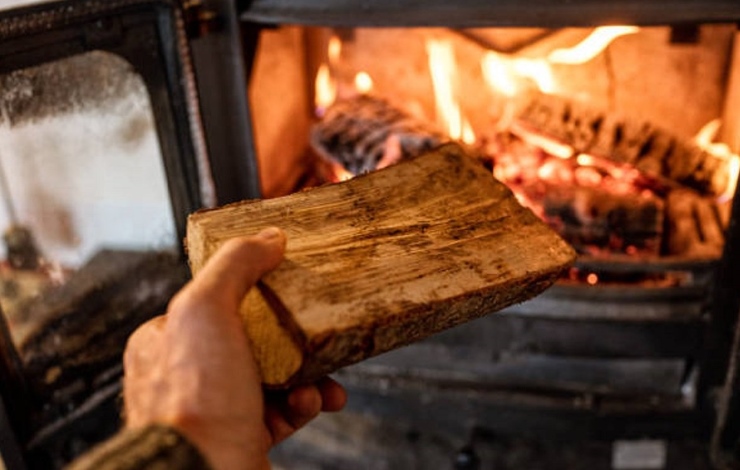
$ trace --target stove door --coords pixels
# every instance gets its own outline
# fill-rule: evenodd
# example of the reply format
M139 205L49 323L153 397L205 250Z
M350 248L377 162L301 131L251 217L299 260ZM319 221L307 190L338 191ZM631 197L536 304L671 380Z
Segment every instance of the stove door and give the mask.
M182 250L187 214L215 202L191 59L186 13L175 0L80 0L64 2L35 2L30 6L0 11L0 164L0 230L6 233L0 247L0 365L0 390L8 419L0 412L0 450L8 467L58 468L118 427L121 367L120 358L128 335L142 322L164 312L169 298L189 277Z

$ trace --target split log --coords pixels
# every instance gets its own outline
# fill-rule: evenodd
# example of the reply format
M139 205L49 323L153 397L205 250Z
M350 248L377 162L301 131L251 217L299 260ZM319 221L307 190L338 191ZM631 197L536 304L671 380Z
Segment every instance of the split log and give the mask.
M633 248L642 254L659 255L661 250L664 220L663 202L660 198L630 194L619 194L594 188L548 185L542 201L546 218L557 226L558 232L580 252L589 253L595 247L613 252L626 253Z
M666 179L704 194L718 196L726 190L729 180L729 171L726 161L703 150L692 142L681 139L649 123L610 114L590 108L586 105L570 101L564 98L546 95L541 95L531 103L518 118L518 123L528 128L535 129L546 135L573 147L576 153L587 153L621 163L629 164L648 175Z
M276 199L243 202L192 214L188 221L186 242L192 270L196 274L212 254L229 238L254 234L269 226L281 226L289 236L285 261L254 288L242 304L244 320L265 385L276 387L309 382L337 369L534 296L552 284L574 261L575 251L530 211L520 206L510 189L493 179L490 172L452 143L425 155L340 184L329 185Z

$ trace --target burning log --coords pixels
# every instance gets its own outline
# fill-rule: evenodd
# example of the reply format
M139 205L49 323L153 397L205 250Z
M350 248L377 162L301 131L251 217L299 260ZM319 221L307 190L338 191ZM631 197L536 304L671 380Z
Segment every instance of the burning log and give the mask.
M570 186L548 186L543 199L544 213L546 219L557 228L558 232L580 252L593 254L594 247L602 247L614 252L637 254L659 255L662 243L664 210L662 200L654 196L626 194L617 194L593 188Z
M574 260L574 251L531 212L519 205L512 192L456 145L446 145L428 154L340 184L328 185L277 199L239 203L190 215L186 243L192 268L196 273L219 246L232 237L253 234L270 225L280 226L289 234L285 261L253 290L242 305L245 322L265 384L276 387L313 380L338 368L412 342L439 331L534 296L553 283Z
M385 100L365 95L361 95L355 98L339 101L328 108L324 117L313 129L311 139L314 149L324 157L341 164L346 170L355 175L372 171L396 162L403 158L418 155L435 147L447 139L433 127L415 118L395 107Z
M711 199L704 198L689 190L677 190L671 192L667 199L668 230L667 243L667 251L672 254L702 258L717 258L721 256L725 240L723 217L722 213L727 209Z
M573 147L575 152L595 155L621 163L628 164L649 175L664 178L707 195L720 196L728 188L729 174L726 161L702 149L693 143L682 140L648 123L614 116L559 97L542 95L526 108L518 119L519 124L536 129L546 135Z

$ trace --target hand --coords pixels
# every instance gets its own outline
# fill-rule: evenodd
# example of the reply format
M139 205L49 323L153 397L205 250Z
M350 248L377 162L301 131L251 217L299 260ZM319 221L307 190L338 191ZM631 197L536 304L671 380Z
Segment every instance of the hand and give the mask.
M340 385L327 377L313 385L297 387L286 392L263 392L257 367L239 315L239 307L249 289L265 274L279 265L283 258L286 240L283 231L272 227L253 237L230 240L215 254L193 280L172 299L167 314L143 325L130 337L124 356L124 398L127 427L139 427L159 423L174 427L196 445L216 470L269 468L268 453L270 448L290 435L323 411L338 411L346 403L346 393Z

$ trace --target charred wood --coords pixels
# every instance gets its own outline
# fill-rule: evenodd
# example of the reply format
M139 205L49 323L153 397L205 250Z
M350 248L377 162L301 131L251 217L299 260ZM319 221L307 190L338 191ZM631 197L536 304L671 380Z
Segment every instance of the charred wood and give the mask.
M677 190L670 193L666 201L667 219L667 235L666 240L668 253L699 258L716 258L721 256L725 241L723 215L727 204L721 205L714 200L702 197L690 190Z
M311 138L312 146L322 156L339 163L351 173L357 175L378 169L408 157L418 155L435 147L448 139L441 133L425 122L415 118L385 100L365 95L340 101L328 108L324 117L313 129Z
M545 218L557 228L558 232L578 250L583 253L591 253L595 247L604 247L613 252L628 252L635 250L643 254L659 255L663 232L663 202L659 198L628 194L622 195L594 188L548 185L543 200Z
M665 178L704 194L718 196L727 189L729 175L725 160L709 153L691 142L679 138L649 123L610 114L558 97L541 95L528 106L519 117L519 121L530 127L537 129L546 135L573 147L576 153L584 153L610 159L618 163L628 164L649 175Z

